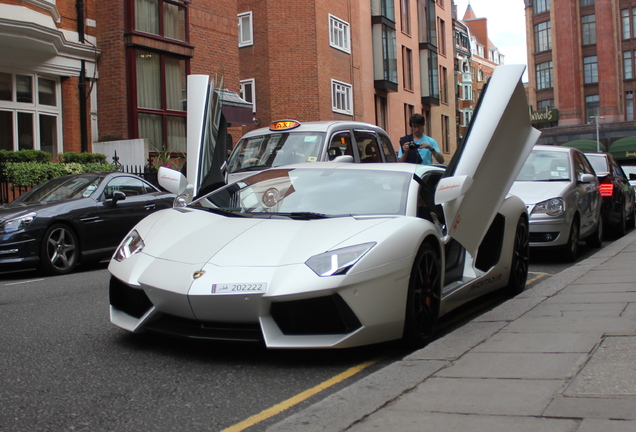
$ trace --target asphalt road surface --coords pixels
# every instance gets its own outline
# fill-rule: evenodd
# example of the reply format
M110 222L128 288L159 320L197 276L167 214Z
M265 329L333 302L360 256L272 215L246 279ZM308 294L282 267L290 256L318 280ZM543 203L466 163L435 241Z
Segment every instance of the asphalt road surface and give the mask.
M103 263L66 276L45 277L33 271L0 274L0 432L26 431L136 431L260 431L277 421L405 355L394 343L349 350L269 351L259 346L189 341L130 334L110 324L108 317L108 273ZM464 307L442 320L440 334L456 330L473 317L506 300L495 295ZM535 284L570 265L542 255L532 258L529 290ZM595 252L583 249L580 260Z

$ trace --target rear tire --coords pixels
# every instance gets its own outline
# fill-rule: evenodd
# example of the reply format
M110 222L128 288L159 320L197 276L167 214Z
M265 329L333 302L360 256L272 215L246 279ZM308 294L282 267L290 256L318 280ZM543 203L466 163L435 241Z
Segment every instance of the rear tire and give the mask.
M404 345L410 349L420 348L427 344L432 339L440 313L442 272L440 258L435 248L429 243L425 241L420 248L414 261L409 282L407 297L403 338Z
M506 291L510 296L514 296L520 293L525 289L529 268L530 243L529 240L529 227L528 222L524 216L521 216L517 224L514 242L514 246L510 269L510 273L507 286Z

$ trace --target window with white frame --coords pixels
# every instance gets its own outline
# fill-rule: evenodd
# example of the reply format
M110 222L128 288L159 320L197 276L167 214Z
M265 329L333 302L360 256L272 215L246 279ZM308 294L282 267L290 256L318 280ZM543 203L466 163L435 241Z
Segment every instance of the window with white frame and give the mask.
M238 14L238 43L239 47L241 47L253 45L253 30L252 11L244 13Z
M330 46L345 52L349 53L351 52L350 45L350 34L349 23L346 22L332 15L329 15L330 44Z
M252 104L252 110L254 114L256 111L256 104L255 83L255 79L240 80L240 96L246 101Z
M35 149L45 151L55 156L60 151L61 135L60 82L58 78L41 76L36 74L25 74L0 72L0 149L9 150Z
M353 98L352 85L331 79L332 97L332 111L335 112L348 115L353 115Z

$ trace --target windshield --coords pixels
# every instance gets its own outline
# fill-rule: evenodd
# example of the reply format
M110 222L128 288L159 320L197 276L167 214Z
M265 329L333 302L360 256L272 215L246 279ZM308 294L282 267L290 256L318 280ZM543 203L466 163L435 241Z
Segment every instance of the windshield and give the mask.
M102 177L91 175L84 176L64 177L57 178L44 183L32 189L12 202L16 203L51 202L88 197L95 191L103 179Z
M609 174L609 171L606 156L598 154L586 154L586 156L593 168L596 174L600 176Z
M237 215L280 215L303 218L340 216L347 215L404 215L406 211L406 202L408 187L413 175L402 172L363 170L336 170L330 169L281 169L268 171L257 174L213 192L190 204L193 207Z
M229 158L227 168L229 173L254 170L262 170L267 168L296 163L319 161L325 138L325 133L315 132L286 132L261 135L242 139L237 145Z
M519 181L570 181L571 177L571 170L569 158L569 153L552 151L538 151L536 150L531 152L516 180Z

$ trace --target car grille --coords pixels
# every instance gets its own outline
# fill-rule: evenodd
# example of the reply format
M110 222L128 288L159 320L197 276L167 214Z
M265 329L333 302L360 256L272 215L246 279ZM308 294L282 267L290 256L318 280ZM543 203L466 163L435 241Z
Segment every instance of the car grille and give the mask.
M338 294L331 296L284 302L276 302L271 304L271 314L276 323L285 335L339 334L347 334L361 327L361 323L350 308Z
M263 342L261 330L258 323L230 323L204 322L182 318L164 314L146 325L145 330L172 336L222 341L247 342Z
M153 306L143 290L132 288L116 278L111 276L109 287L109 292L110 304L117 309L122 311L136 318L140 318Z

